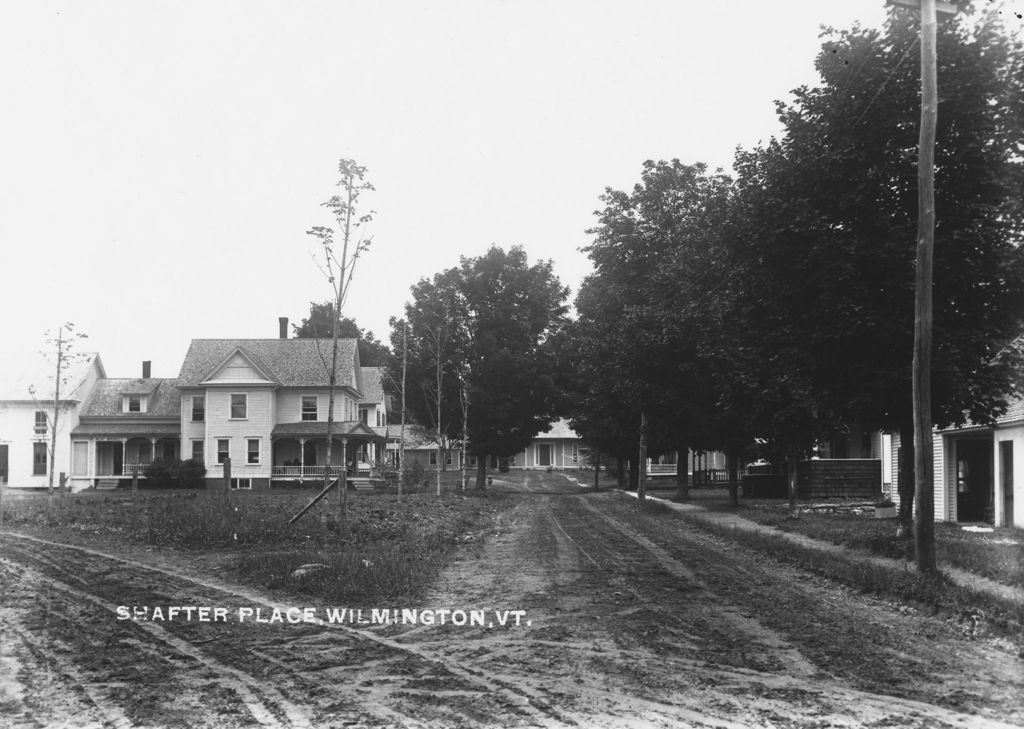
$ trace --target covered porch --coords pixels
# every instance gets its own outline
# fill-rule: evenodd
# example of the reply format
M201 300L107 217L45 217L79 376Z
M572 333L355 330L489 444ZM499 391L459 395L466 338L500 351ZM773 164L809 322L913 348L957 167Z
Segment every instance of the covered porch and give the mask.
M272 458L271 479L276 481L305 480L313 481L322 480L326 475L335 476L345 475L349 479L381 479L382 465L372 454L382 452L384 438L359 421L335 423L331 439L331 462L327 463L327 449L326 422L287 423L276 426L272 432Z
M180 437L177 423L128 426L124 424L82 424L72 432L72 478L87 478L92 481L100 479L130 479L135 475L144 476L146 470L154 460L175 460L180 458Z

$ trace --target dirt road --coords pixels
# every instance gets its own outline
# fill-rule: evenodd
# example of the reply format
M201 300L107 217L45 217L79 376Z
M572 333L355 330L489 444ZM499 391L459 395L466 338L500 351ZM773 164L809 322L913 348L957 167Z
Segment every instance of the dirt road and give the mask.
M643 513L633 501L614 493L586 494L560 474L514 474L494 487L512 489L516 502L484 545L467 545L422 603L379 608L430 610L435 623L375 624L367 613L342 623L287 622L308 606L321 621L326 608L307 597L264 594L231 582L207 563L185 555L144 553L113 547L76 548L11 534L0 534L0 724L14 726L580 726L815 727L838 726L959 727L1024 725L1024 662L1017 645L965 634L962 625L850 592L691 528L672 515ZM191 605L193 619L122 620L118 609ZM199 621L197 607L223 608L225 621Z

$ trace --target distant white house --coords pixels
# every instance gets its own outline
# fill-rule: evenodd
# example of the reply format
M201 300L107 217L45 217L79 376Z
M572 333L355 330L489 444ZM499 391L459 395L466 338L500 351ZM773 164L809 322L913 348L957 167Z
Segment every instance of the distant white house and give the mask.
M60 396L55 459L51 462L49 451L51 437L50 426L53 413L55 366L38 353L0 353L0 482L14 488L42 488L48 486L51 472L54 486L58 486L62 472L70 478L75 466L72 460L69 435L78 424L82 405L91 394L96 384L106 374L97 353L84 353L63 370Z
M510 463L510 468L535 469L575 469L583 465L583 441L570 427L567 420L562 419L553 423L548 430L537 435L527 447L514 456Z

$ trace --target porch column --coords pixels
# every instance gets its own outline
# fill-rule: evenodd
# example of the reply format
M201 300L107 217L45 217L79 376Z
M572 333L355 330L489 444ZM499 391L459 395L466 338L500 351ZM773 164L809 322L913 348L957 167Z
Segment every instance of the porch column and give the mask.
M122 448L122 471L120 475L124 475L125 471L126 455L126 446L127 438L121 438L120 440Z
M151 437L151 463L157 459L157 445L158 437Z
M306 439L301 437L299 438L300 448L300 479L304 474L304 455Z
M348 464L347 459L347 444L348 440L347 437L342 436L340 439L342 451L342 484L343 486L348 482L344 479L347 477Z

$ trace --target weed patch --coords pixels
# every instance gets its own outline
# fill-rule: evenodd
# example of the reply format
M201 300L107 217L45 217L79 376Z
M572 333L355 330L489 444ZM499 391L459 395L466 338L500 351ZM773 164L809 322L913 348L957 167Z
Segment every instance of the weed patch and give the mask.
M50 511L45 497L19 499L6 511L6 525L59 534L74 541L74 536L187 551L235 550L234 568L246 582L315 596L351 606L402 597L414 598L434 579L455 547L484 541L498 512L512 503L503 492L471 491L460 493L406 495L401 502L393 494L352 496L346 526L324 519L319 505L292 526L286 522L313 497L309 490L232 494L230 502L217 492L164 492L139 496L134 503L128 494L77 494L60 499ZM326 514L333 519L337 512L336 496L330 495ZM298 567L311 564L319 567L296 576Z

